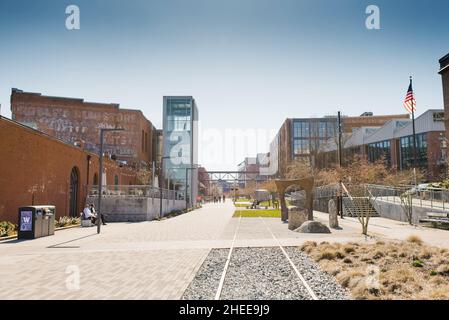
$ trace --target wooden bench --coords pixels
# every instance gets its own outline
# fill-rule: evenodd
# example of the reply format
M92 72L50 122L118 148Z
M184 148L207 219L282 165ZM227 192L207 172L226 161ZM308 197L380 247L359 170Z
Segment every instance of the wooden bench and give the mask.
M419 219L420 224L421 223L430 223L435 226L439 225L437 224L445 225L449 226L449 213L431 212L427 212L426 214L426 218Z

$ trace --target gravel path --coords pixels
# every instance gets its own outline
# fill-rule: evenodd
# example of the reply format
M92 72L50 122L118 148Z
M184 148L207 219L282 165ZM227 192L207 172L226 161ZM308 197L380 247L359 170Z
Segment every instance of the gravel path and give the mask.
M265 247L263 248L234 248L233 252L222 290L221 299L228 300L310 300L310 296L279 247ZM318 265L296 247L284 247L286 251L301 274L319 299L330 300L339 300L350 299L348 292L336 282L334 278L320 269ZM197 300L214 299L225 264L229 249L212 249L192 282L184 293L182 299L191 300Z
M236 248L233 253L223 287L221 299L226 300L242 299L243 300L259 300L264 299L283 300L310 299L309 294L300 281L278 247L268 247L266 248Z
M187 300L210 300L214 299L222 274L229 251L229 249L212 249L209 254L198 271L195 277L183 294L182 299Z
M326 272L322 271L318 264L313 261L297 247L284 247L287 253L302 275L308 284L320 300L346 300L351 299L347 290L338 284L334 278Z

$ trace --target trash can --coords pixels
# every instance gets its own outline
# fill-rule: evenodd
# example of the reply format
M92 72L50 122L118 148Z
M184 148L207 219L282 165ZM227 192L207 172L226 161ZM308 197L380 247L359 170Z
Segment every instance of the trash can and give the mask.
M48 221L48 228L47 235L54 235L55 231L55 207L53 206L49 206L51 207L47 207L45 211L44 209L45 216Z
M19 208L18 227L18 239L33 239L54 234L54 219L55 207L47 205L45 206L28 206Z

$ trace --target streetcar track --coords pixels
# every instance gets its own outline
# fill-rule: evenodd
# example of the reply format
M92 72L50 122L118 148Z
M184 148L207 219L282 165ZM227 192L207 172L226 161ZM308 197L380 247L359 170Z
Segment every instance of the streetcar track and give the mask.
M224 268L215 296L215 300L219 300L221 295L226 275L229 265L234 247L235 242L238 232L240 225L241 220L241 216L240 215L238 222L234 235L229 252Z
M259 218L269 232L271 236L278 246L299 279L302 285L307 291L312 300L319 300L319 299L309 285L305 279L299 271L297 267L293 262L288 254L282 245L279 240L274 234L264 220L260 216ZM215 296L214 300L219 300L221 296L223 289L224 284L230 263L234 249L234 247L240 226L241 220L240 216L229 251L222 274L220 280Z
M283 247L280 242L273 233L269 227L264 220L260 217L259 218L263 223L267 229L270 233L272 237L276 242L287 260L293 269L303 285L313 300L319 300L318 298L311 288L307 283L304 277L302 276L297 267L293 262L288 254Z

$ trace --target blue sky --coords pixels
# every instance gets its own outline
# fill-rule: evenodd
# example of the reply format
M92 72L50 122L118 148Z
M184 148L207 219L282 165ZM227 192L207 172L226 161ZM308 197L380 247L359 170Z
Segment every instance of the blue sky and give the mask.
M10 117L9 96L12 87L44 94L85 98L89 101L120 103L122 107L141 109L157 128L162 126L162 95L194 95L198 104L202 128L222 131L228 128L278 129L286 117L307 117L334 114L339 110L348 115L358 115L365 111L372 111L376 114L403 113L402 102L407 88L409 75L413 75L419 114L429 108L443 107L441 79L438 73L438 59L449 52L448 20L449 2L445 0L422 1L302 0L240 0L88 1L0 0L0 92L1 114ZM65 7L71 4L79 5L81 13L81 30L70 31L65 28ZM365 29L365 8L372 3L380 8L381 30ZM235 169L235 164L216 163L200 153L200 163L212 169ZM254 149L246 149L235 154L236 160L252 154ZM258 142L257 152L268 151L268 140Z

